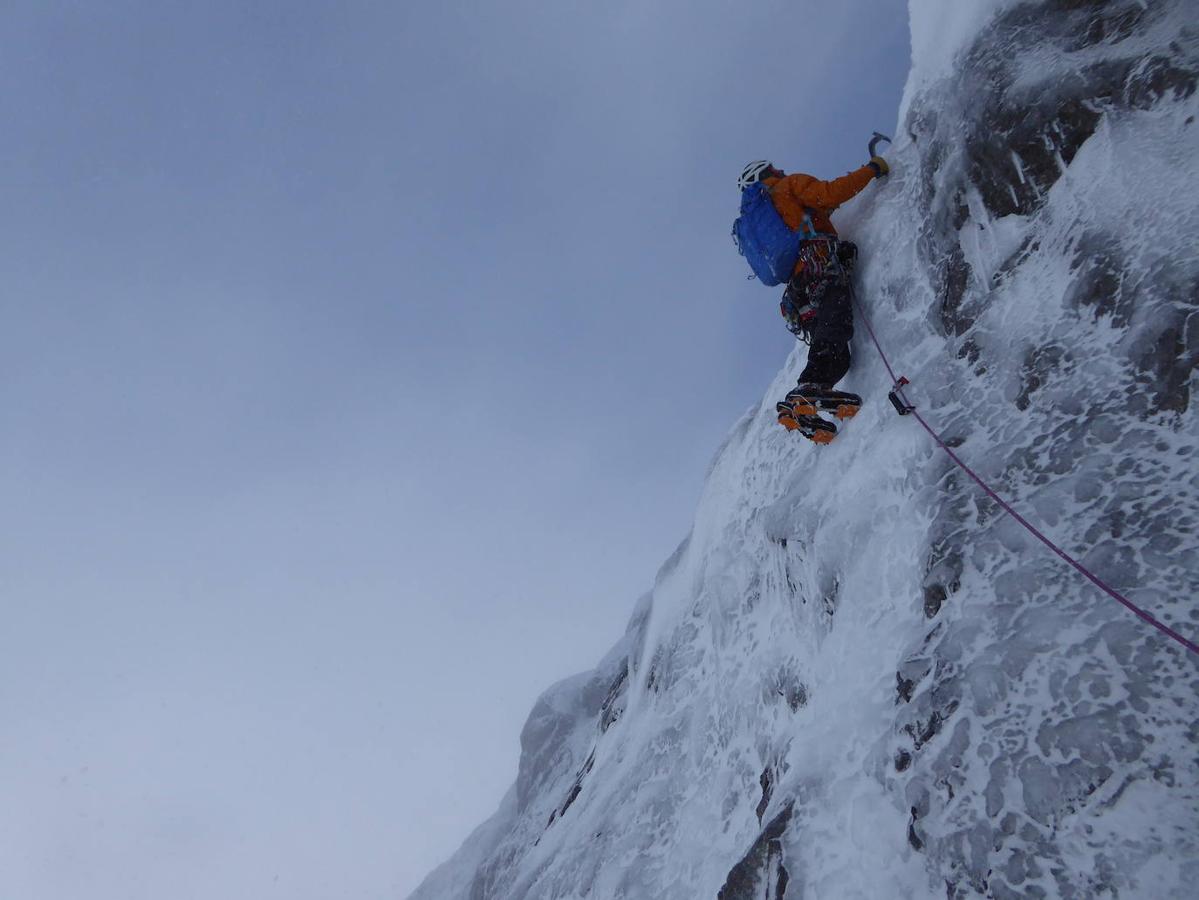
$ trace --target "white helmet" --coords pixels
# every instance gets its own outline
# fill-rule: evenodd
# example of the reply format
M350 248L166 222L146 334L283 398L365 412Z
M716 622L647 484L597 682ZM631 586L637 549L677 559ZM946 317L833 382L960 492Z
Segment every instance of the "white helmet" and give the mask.
M738 188L743 191L752 184L758 182L763 172L773 167L771 163L765 160L759 160L747 164L743 170L738 180Z

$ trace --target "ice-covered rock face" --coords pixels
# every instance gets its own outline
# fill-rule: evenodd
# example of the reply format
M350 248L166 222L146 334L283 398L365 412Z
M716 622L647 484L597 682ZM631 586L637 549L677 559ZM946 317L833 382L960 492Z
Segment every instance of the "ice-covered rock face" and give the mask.
M551 688L537 705L523 734L520 778L499 812L413 895L419 900L852 898L901 897L1190 897L1199 874L1199 660L1140 621L1044 548L973 485L919 427L890 409L887 372L860 327L847 386L868 401L834 444L820 449L780 430L772 406L796 379L804 354L794 354L767 396L737 424L714 461L691 536L664 567L621 642L595 670ZM914 2L914 68L889 177L839 213L839 228L862 247L858 293L886 352L913 384L908 397L987 482L1099 577L1187 636L1199 636L1199 438L1192 409L1199 326L1199 40L1187 0L1005 2Z

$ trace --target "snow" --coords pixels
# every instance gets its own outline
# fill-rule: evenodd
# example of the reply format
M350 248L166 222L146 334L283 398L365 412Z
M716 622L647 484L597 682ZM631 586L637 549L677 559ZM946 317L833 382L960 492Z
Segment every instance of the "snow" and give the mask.
M412 899L715 898L748 853L753 888L729 887L725 897L1187 897L1199 860L1199 662L1079 577L978 490L912 420L897 417L885 398L890 376L860 327L846 387L869 401L833 444L818 448L777 427L773 405L795 382L806 352L798 346L764 396L733 428L710 468L690 536L663 568L620 643L595 670L553 687L537 705L527 727L517 794ZM1194 411L1199 206L1194 193L1199 38L1184 29L1186 3L912 3L914 64L890 175L837 214L840 231L864 249L858 289L885 350L913 383L908 396L986 480L1043 531L1120 590L1189 636L1199 628L1199 553L1192 548L1199 502ZM785 896L774 874L786 869Z
M918 91L926 89L929 82L953 74L956 55L973 42L986 23L1005 9L1015 5L1018 0L909 0L910 31L913 63L900 109L900 122L905 119L912 99Z

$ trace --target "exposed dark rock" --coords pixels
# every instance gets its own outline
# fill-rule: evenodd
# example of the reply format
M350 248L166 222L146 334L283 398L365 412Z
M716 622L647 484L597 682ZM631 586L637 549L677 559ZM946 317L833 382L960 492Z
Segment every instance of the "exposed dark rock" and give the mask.
M916 828L916 824L919 818L916 806L911 808L908 830L908 842L911 847L918 852L922 850L925 846L924 841L919 835Z
M555 819L564 815L581 794L584 779L593 770L595 759L594 749L576 776L575 780L564 801L550 817L547 828L554 823Z
M929 620L937 615L942 605L948 596L944 586L940 584L935 584L924 588L923 608L924 614Z
M830 617L834 616L837 608L840 590L840 580L836 575L832 575L822 572L821 577L822 592L821 601L824 613Z
M783 698L793 712L797 711L808 703L808 688L802 683L794 672L786 668L781 668L775 673L773 688L775 694Z
M896 673L897 683L897 693L898 697L897 702L910 702L915 685L913 680L904 678L899 672Z
M936 710L926 719L916 721L905 726L904 730L913 738L914 746L918 750L929 741L940 731L942 723L941 714Z
M910 657L903 662L896 674L897 684L897 695L896 704L911 702L916 685L931 671L932 664L930 658L920 657ZM936 628L929 636L936 633Z
M1014 403L1021 410L1027 410L1030 406L1032 394L1040 388L1054 371L1060 367L1067 354L1065 348L1055 344L1050 344L1029 351L1021 371L1021 390Z
M1189 408L1190 392L1190 380L1194 371L1199 365L1199 329L1187 329L1184 317L1180 315L1176 321L1166 324L1154 343L1136 360L1139 369L1149 376L1150 394L1149 411L1183 413ZM1190 339L1190 347L1187 338L1188 330Z
M943 724L958 709L958 701L951 699L943 708L935 709L925 718L918 718L914 721L904 726L904 730L912 737L915 749L919 750L941 731Z
M801 683L796 683L786 692L785 696L789 706L793 712L805 706L808 701L808 695L806 686Z
M968 176L989 212L995 217L1032 214L1043 205L1045 194L1061 176L1064 164L1068 165L1084 142L1095 131L1101 116L1085 99L1100 89L1096 85L1079 84L1077 89L1084 97L1064 97L1051 91L1052 102L1036 102L1033 96L1012 97L1006 94L989 94L990 101L973 124L974 137L967 142ZM1108 80L1103 80L1105 87L1113 87Z
M989 212L996 217L1013 214L1030 215L1043 205L1045 195L1094 131L1106 109L1147 108L1167 97L1186 98L1196 91L1199 74L1186 63L1179 48L1139 55L1134 45L1128 52L1078 67L1069 79L1055 78L1051 91L1025 80L1022 87L984 92L984 102L970 112L966 126L967 174ZM964 70L999 86L1021 83L1014 75L1024 50L1051 42L1067 54L1100 44L1117 45L1147 25L1152 14L1140 3L1056 1L1047 3L1024 3L1003 13L965 59Z
M1123 9L1107 0L1051 0L1044 5L1049 12L1083 12L1083 16L1072 19L1073 31L1063 33L1063 49L1074 51L1101 43L1118 43L1131 35L1143 16L1144 8L1126 5Z
M773 792L774 776L772 768L768 765L763 771L760 777L760 783L762 791L762 796L756 809L756 813L759 824L768 807Z
M957 352L957 358L966 360L971 365L976 364L981 356L981 352L977 343L972 339L966 339L959 348Z
M1066 297L1066 303L1077 307L1092 309L1095 319L1110 315L1114 327L1123 328L1127 326L1134 308L1134 299L1131 292L1125 292L1123 284L1124 266L1118 246L1106 235L1083 234L1077 241L1071 263L1071 268L1074 278Z
M941 311L941 321L945 331L952 335L960 335L966 332L973 323L974 317L963 310L963 301L970 283L971 270L965 259L960 246L954 242L938 266L941 282L939 293L942 298Z
M1010 274L1014 272L1027 260L1041 249L1040 239L1034 235L1026 236L1018 249L1000 265L993 275L991 281L991 288L1000 287Z
M1195 69L1180 64L1175 58L1160 55L1156 55L1141 62L1130 70L1124 85L1123 98L1125 105L1131 108L1148 109L1165 99L1181 100L1192 96L1199 85L1199 73Z
M962 538L959 531L955 530L934 541L931 547L923 587L923 610L926 618L934 618L950 595L959 589L963 563L960 547ZM957 504L947 504L943 515L955 521L962 517ZM956 486L956 479L951 482L951 486Z
M784 900L789 879L783 856L782 836L785 832L793 811L792 805L788 804L764 829L746 854L731 870L724 885L718 892L717 900Z
M627 662L622 667L620 673L611 686L601 708L600 725L601 732L606 732L620 718L624 710L623 702L618 702L623 699L623 693L628 681L628 667Z
M576 783L572 788L561 808L561 813L564 814L578 797L581 792L581 783Z

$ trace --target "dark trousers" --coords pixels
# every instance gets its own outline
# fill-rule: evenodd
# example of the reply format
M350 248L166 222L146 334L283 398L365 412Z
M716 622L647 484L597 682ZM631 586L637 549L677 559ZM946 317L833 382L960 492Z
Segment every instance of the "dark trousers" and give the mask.
M799 378L799 382L817 384L823 387L831 388L847 373L851 363L851 358L848 341L830 341L813 338L809 352L807 363Z
M848 273L830 273L825 278L807 286L807 294L816 305L815 321L809 330L810 346L807 363L799 378L800 383L812 383L831 388L847 373L851 363L849 343L853 336L853 305Z

